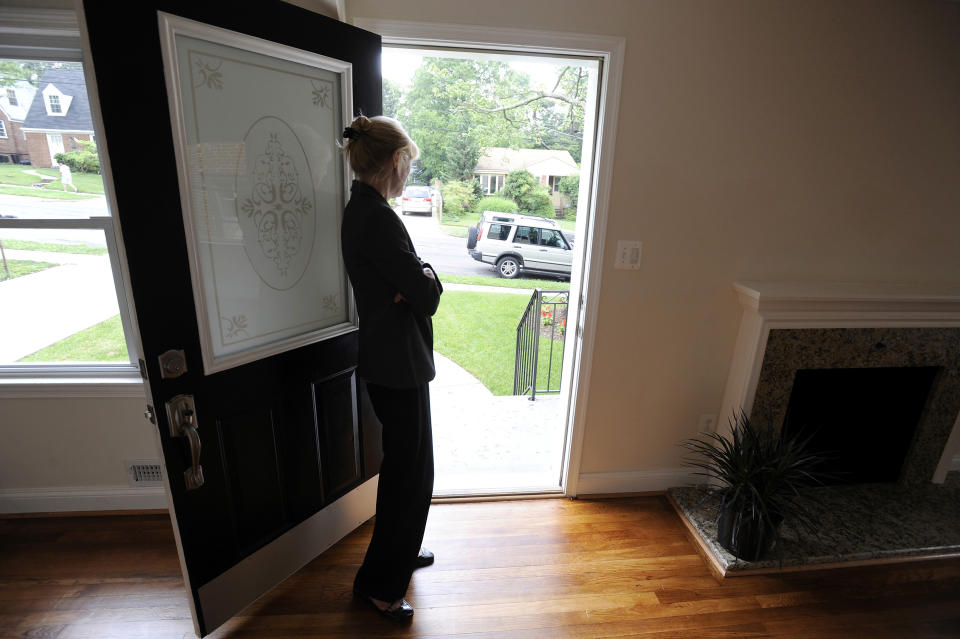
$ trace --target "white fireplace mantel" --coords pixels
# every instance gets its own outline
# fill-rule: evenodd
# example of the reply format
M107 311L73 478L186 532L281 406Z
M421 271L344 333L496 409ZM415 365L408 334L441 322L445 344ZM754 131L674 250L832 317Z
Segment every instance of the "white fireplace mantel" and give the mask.
M929 285L838 283L813 283L741 281L733 284L743 307L742 319L724 392L718 431L729 432L728 419L742 409L748 416L752 408L764 354L770 330L784 328L951 327L960 327L960 284ZM953 451L960 451L960 415L935 476L942 480L950 466Z

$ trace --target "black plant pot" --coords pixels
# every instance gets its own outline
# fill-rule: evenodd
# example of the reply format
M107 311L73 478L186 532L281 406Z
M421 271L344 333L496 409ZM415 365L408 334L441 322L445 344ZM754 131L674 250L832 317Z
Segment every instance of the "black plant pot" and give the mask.
M773 528L757 518L753 518L749 512L740 511L738 507L728 504L721 508L717 523L717 531L718 543L736 557L745 561L758 561L771 547L775 538L775 532L780 522L780 517L774 517Z

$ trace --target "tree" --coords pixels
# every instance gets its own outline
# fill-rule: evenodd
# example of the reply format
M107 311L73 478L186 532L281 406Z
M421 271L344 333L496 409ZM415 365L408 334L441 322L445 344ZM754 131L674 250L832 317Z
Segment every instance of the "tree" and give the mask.
M400 114L403 98L402 91L398 85L386 78L383 78L383 115L396 119L400 119Z
M527 170L518 170L508 174L500 194L513 200L518 206L520 213L534 215L543 217L552 216L554 212L551 202L549 193L545 187L537 182L536 178Z
M396 85L386 81L384 89L384 113L394 109L421 150L421 180L425 183L436 180L470 180L483 148L488 147L567 149L576 161L580 161L588 71L585 67L567 66L560 70L550 91L533 89L529 76L514 70L507 62L427 57L414 73L410 89L396 98Z
M25 80L37 87L44 70L48 68L59 68L82 69L81 63L66 62L28 61L14 60L0 60L0 86L13 86L16 82Z
M513 99L530 84L527 77L514 71L505 63L462 59L426 58L414 74L410 91L404 96L401 117L412 137L421 148L421 163L425 180L470 180L483 146L521 146L527 142L520 123L513 119L513 114L481 113L478 108L491 109L500 101Z

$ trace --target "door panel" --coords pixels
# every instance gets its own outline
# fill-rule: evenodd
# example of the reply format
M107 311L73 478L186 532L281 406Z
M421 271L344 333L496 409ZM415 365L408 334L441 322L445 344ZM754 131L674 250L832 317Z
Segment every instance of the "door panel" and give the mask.
M160 1L108 3L82 2L81 22L89 43L91 97L103 121L97 135L112 182L111 205L121 228L151 402L156 408L157 433L164 460L168 501L198 634L206 634L373 514L380 457L379 428L362 387L356 380L357 340L356 331L208 375L204 371L178 182L178 172L161 53L158 11L351 63L354 113L380 114L379 37L278 0L251 3ZM189 417L202 445L199 458L205 483L189 490L184 474L193 463L189 437L174 437L164 405L179 395L191 395L196 411ZM158 356L172 348L185 351L186 370L178 377L163 377Z
M314 384L315 409L317 429L321 439L320 454L325 501L335 500L359 483L362 477L361 455L356 394L356 371L350 370Z
M286 518L285 501L281 483L282 470L277 443L277 431L273 410L268 409L254 413L237 413L217 419L217 431L223 463L227 494L232 496L233 524L238 536L237 540L241 554L248 554L274 536L274 531L281 529Z

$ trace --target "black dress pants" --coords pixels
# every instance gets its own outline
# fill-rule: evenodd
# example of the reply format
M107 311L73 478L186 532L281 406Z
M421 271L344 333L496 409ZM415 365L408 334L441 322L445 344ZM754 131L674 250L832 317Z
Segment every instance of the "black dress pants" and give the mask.
M414 388L399 389L367 384L368 393L375 412L382 425L382 446L384 455L380 470L374 530L364 561L356 577L356 583L361 591L377 599L390 602L404 597L414 569L423 538L433 490L434 471L429 389L426 383Z

